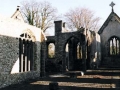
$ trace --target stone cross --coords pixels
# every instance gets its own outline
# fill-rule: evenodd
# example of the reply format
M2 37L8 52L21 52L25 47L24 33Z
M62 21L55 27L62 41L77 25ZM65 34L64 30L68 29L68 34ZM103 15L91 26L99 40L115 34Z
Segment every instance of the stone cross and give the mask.
M111 2L110 6L112 7L112 13L114 11L113 8L115 4L116 3Z
M19 10L20 6L17 6L17 12Z

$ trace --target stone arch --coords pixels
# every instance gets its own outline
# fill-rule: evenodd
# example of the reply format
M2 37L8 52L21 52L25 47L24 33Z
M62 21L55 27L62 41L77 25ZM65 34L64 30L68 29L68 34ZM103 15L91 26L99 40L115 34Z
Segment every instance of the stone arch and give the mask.
M24 30L21 35L23 34L27 34L26 33L30 36L32 41L35 42L36 40L34 33L29 29L25 30Z
M36 52L37 48L36 50L37 46L36 42L35 44L36 39L34 35L31 30L24 30L21 34L19 40L19 57L14 64L12 69L11 72L12 73L16 73L23 72L27 71L36 70L36 63L37 65L36 60L36 54L37 56ZM24 71L23 69L24 67Z
M71 35L73 36L69 36L71 37L67 38L66 43L72 38L74 38L78 40L79 40L79 38L75 36Z
M66 45L70 39L74 37L75 38L79 40L79 38L75 36L70 36L70 37L66 39L65 44L64 42L63 50L65 50Z
M37 47L35 43L36 39L34 35L31 30L27 30L23 31L24 32L20 35L19 42L19 65L20 67L19 72L23 72L36 70L36 63L37 65L35 58L36 60L36 47Z
M80 39L75 36L70 36L72 37L69 37L66 41L64 45L64 53L66 54L65 57L66 69L71 70L80 70L79 65L76 63L80 63L81 64L82 60L81 61L81 63L80 60L78 60L77 55L77 49L78 43L80 43L80 47L82 47L82 43ZM67 49L68 47L68 51L65 51L66 47ZM67 44L67 47L66 46Z
M103 59L105 60L101 62L104 64L108 63L107 64L107 66L110 67L120 67L120 38L118 36L114 35L110 37L109 38L106 42L105 46L105 50L104 50L107 58Z
M116 38L120 39L118 36L112 35L114 36L111 36L108 40L109 42L110 39L115 37Z
M113 56L115 56L120 55L120 38L114 35L115 36L111 36L108 40L107 43L107 47L108 55Z
M47 43L47 57L53 59L51 58L55 58L55 43L54 42L51 42Z

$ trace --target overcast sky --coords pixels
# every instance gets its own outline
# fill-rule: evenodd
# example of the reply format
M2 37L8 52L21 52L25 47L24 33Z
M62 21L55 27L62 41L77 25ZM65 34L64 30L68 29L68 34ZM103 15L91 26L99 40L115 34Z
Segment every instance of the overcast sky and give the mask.
M112 0L45 0L51 3L53 7L56 7L58 11L58 13L64 15L69 9L79 7L86 7L95 12L95 16L99 17L101 18L100 23L101 26L103 23L107 18L111 12L111 7L108 5L112 2ZM11 17L11 15L15 12L16 8L19 4L20 7L22 1L24 0L0 0L0 14L5 15ZM114 10L118 15L119 17L120 15L120 0L113 0L114 3L117 4L114 6ZM43 0L37 0L40 1L45 1Z

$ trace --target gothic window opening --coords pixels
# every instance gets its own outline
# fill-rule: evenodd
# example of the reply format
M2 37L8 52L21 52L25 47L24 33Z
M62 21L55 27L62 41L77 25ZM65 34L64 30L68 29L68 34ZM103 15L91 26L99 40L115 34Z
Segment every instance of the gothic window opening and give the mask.
M49 43L48 46L48 58L55 58L55 44L53 43Z
M78 38L73 36L74 37L70 37L67 41L67 42L65 46L66 57L65 61L66 69L71 70L79 70L77 69L81 66L82 60L82 52L81 54L82 50L82 46Z
M109 44L109 51L110 55L114 55L112 56L116 55L119 55L120 53L120 42L118 38L116 37L112 37L111 39L110 37Z
M19 72L24 72L34 70L34 43L31 38L30 35L29 35L26 33L19 35L21 36L19 40Z
M80 41L77 45L77 59L82 59L82 46L81 48Z
M65 48L65 52L68 53L69 51L69 46L68 48L69 44L67 43Z

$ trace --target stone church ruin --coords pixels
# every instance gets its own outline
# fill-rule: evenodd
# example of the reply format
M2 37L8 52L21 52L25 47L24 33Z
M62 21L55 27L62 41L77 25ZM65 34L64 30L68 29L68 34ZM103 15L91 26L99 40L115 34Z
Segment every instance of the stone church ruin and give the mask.
M96 69L102 66L103 67L116 68L120 67L120 31L120 18L114 11L112 5L112 10L110 14L98 32L97 32L90 30L81 27L78 31L70 32L62 32L67 30L65 26L65 24L62 20L56 21L54 21L55 27L55 35L53 36L45 36L45 34L38 28L34 26L29 25L25 23L19 8L14 13L11 18L3 17L5 16L0 16L0 55L0 88L8 86L12 84L14 84L19 83L28 79L33 79L39 77L43 77L47 74L45 73L53 72L57 72L61 73L69 71L75 71L86 72L86 70L91 69ZM52 49L52 53L50 56L50 48Z
M42 43L42 51L46 52L45 53L43 56L43 58L46 58L44 62L46 64L45 68L43 67L46 71L50 72L55 71L66 71L66 69L70 71L77 70L82 71L86 71L86 69L92 68L93 63L97 65L96 66L97 68L100 64L100 57L99 55L101 54L100 49L100 38L98 34L93 31L87 30L83 28L82 27L79 31L73 32L66 32L62 33L62 30L65 29L65 23L64 23L61 21L55 21L55 36L49 36L45 37L48 39L46 41ZM53 43L55 47L55 56L53 58L49 58L49 56L48 52L49 48L48 47L50 43Z

